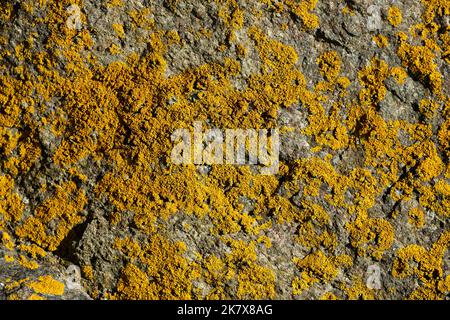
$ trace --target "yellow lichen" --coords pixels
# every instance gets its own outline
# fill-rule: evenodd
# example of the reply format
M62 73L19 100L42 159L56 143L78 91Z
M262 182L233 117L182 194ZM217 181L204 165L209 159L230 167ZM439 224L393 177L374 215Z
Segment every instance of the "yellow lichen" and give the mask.
M8 176L0 175L0 227L4 224L2 223L13 221L11 222L17 221L21 218L24 207L21 199L18 194L14 192L14 181Z
M183 256L185 249L181 244L171 243L160 236L155 236L150 239L148 244L137 252L130 255L129 259L131 260L122 271L120 279L117 285L117 293L113 298L128 299L144 299L148 300L159 299L191 299L194 291L192 280L199 277L199 269L198 265L192 262L188 262ZM134 259L146 266L145 271L142 270L133 263Z
M29 259L23 255L20 255L18 259L17 260L18 263L25 268L32 270L38 269L39 265L36 261Z
M376 45L380 48L385 48L389 46L389 41L387 37L381 34L378 34L372 38Z
M291 12L297 16L302 20L303 25L305 29L315 29L319 27L319 20L318 16L313 13L313 11L316 7L318 0L303 0L299 1L291 0L285 0L284 2Z
M406 79L408 75L406 71L401 67L392 67L390 71L391 76L401 85L404 84L405 80Z
M383 100L386 96L387 90L384 84L384 81L387 77L389 73L389 67L385 61L373 58L370 65L363 69L358 73L358 77L359 81L363 88L360 92L360 99L363 104L376 104Z
M39 294L59 296L63 295L65 287L64 284L56 280L51 276L47 275L39 277L36 281L35 281L28 283L27 284L28 287L32 289L35 293Z
M89 280L93 280L94 278L94 270L92 266L88 265L87 266L83 266L82 271L83 274L85 278Z
M238 275L238 280L237 297L240 299L273 299L275 296L275 276L273 271L258 265L253 265L243 269Z
M397 7L395 6L389 7L387 19L392 26L396 27L401 24L402 20L402 14L401 10Z
M121 39L123 39L125 37L125 33L123 25L118 23L113 23L115 24L112 24L113 29L118 37Z
M124 5L123 0L109 0L107 4L108 7L122 7Z
M398 54L403 67L390 67L385 61L375 58L358 72L359 100L352 97L347 89L356 79L341 75L345 61L335 51L324 51L316 61L323 79L310 87L298 66L302 52L297 53L293 47L271 38L255 26L247 28L247 14L239 1L216 0L219 18L227 29L226 41L217 44L224 55L233 49L238 56L204 64L168 76L168 49L183 46L177 30L157 30L149 8L127 11L131 29L153 30L146 39L145 53L126 56L117 44L111 44L108 51L119 60L102 66L93 54L86 58L94 43L89 29L71 30L65 26L67 1L47 1L48 11L38 23L45 23L48 30L47 47L41 53L31 50L32 39L1 52L0 58L9 57L21 63L9 71L1 65L0 88L0 150L3 156L0 162L0 226L3 246L8 250L16 249L9 233L18 235L17 242L31 242L18 246L17 263L36 268L37 259L58 248L74 228L86 219L87 189L91 179L77 168L89 163L101 163L106 168L93 187L92 199L106 201L112 208L107 216L112 228L130 220L135 233L116 239L112 248L125 263L116 287L109 297L125 299L232 299L267 299L276 297L276 271L260 260L261 250L273 249L270 228L276 223L296 226L289 239L310 251L305 257L293 259L299 273L292 283L293 294L300 295L316 283L338 282L340 269L350 267L354 259L336 252L342 238L335 232L334 219L342 219L350 242L345 250L379 260L393 248L395 216L380 215L375 209L380 200L392 200L397 204L416 197L421 207L408 212L410 222L419 227L423 224L424 212L432 211L442 217L448 217L450 210L449 164L450 142L449 104L441 95L445 80L438 70L438 58L445 64L450 41L444 33L437 36L440 25L433 21L435 14L441 15L448 11L447 0L423 0L426 9L422 23L411 27L412 40L404 33L398 33ZM193 121L202 120L208 127L231 128L276 128L279 110L298 106L307 116L307 127L301 130L284 129L282 134L305 134L310 143L312 156L294 160L282 165L278 176L258 176L247 166L211 165L208 174L201 174L194 165L176 166L170 162L170 134L177 128L191 128ZM423 285L411 297L422 298L444 297L449 283L440 267L447 238L443 237L429 251L419 246L400 249L392 270L395 276L417 275ZM422 99L418 108L422 116L417 123L384 119L378 105L386 96L385 80L391 76L401 85L409 74L431 89L435 96ZM41 150L41 133L47 130L62 141L50 155L55 170L68 179L55 185L48 179L39 190L47 198L26 211L16 184L48 150ZM194 252L164 229L166 220L181 213L194 220L211 222L212 226L207 235L227 247L226 251L213 254ZM279 14L287 13L299 17L305 30L317 29L316 0L284 1L263 0L267 7ZM372 299L375 293L363 286L361 279L353 279L341 289L349 299ZM254 52L260 69L247 77L243 89L235 88L235 77L241 75L245 60ZM336 157L361 152L355 164L335 165ZM387 19L394 26L399 26L402 20L399 8L391 7ZM119 40L125 40L128 33L123 24L112 24ZM12 7L7 4L0 9L3 22L13 17ZM204 28L192 31L206 41L212 39L212 31ZM83 275L91 281L96 271L94 266L83 266ZM126 5L122 0L107 1L110 11ZM382 34L373 39L382 50L389 42ZM441 113L445 121L430 125L431 120ZM403 145L398 136L406 134L411 144ZM354 14L350 7L344 7L343 14ZM203 280L208 285L204 292L199 291ZM31 14L34 9L27 4L22 7ZM252 204L252 209L245 208L243 199ZM243 234L247 240L231 240ZM171 10L176 9L176 1L170 1ZM6 37L0 40L2 48L8 41ZM419 266L407 265L413 259ZM336 298L330 292L324 298ZM239 40L244 34L250 41ZM67 62L60 71L61 60Z
M408 213L408 223L415 226L419 228L423 227L425 222L425 215L423 211L418 208L412 208Z
M436 112L439 107L438 103L437 103L434 101L426 99L422 99L419 104L419 110L425 117L429 119L433 119L436 114Z
M450 234L448 231L443 233L440 237L432 246L429 250L419 245L409 245L398 250L396 258L393 265L392 273L394 277L405 278L405 277L416 276L421 283L421 286L414 290L409 297L411 299L442 299L447 295L450 290L449 276L445 277L442 266L442 261L445 253L450 245Z
M375 295L373 290L369 289L363 282L360 278L355 278L357 279L353 279L353 285L351 286L344 286L344 291L345 291L347 295L347 299L352 300L373 300L375 299Z
M302 259L294 258L294 262L301 273L300 277L295 277L292 284L293 294L295 295L299 295L314 284L320 282L325 283L335 278L338 274L339 259L327 257L321 250L308 255Z
M16 235L20 237L29 239L39 246L52 251L56 250L58 246L74 226L82 222L83 218L80 214L84 207L87 200L84 191L77 188L76 184L72 182L68 182L62 186L57 186L55 192L54 196L48 199L35 210L34 215L26 219L20 226L16 228ZM48 225L52 221L58 222L54 234L48 234L46 230Z
M319 67L321 73L324 78L329 81L333 81L336 79L340 72L341 68L341 61L339 55L334 51L330 51L322 54L317 60L317 64Z
M421 81L426 85L429 86L432 91L437 94L441 92L442 84L443 80L441 75L435 62L434 63L435 56L432 50L425 46L415 46L411 45L404 40L400 45L397 53L402 62L404 67L406 67Z

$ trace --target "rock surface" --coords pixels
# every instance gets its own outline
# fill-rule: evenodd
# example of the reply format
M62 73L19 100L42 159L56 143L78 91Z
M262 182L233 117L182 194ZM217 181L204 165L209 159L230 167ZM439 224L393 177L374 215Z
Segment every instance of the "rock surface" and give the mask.
M185 0L39 0L4 0L0 7L0 299L449 299L450 295L450 163L450 2L443 0L297 0ZM260 175L257 166L221 164L177 165L173 163L171 133L180 128L192 129L197 120L207 129L280 129L280 170L274 175Z

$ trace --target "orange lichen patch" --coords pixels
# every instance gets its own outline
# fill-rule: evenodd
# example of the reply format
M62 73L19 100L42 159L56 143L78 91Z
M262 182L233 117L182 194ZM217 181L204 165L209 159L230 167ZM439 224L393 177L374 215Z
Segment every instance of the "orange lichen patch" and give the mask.
M108 49L111 54L116 55L121 53L121 47L115 44L112 44Z
M89 280L93 280L94 278L94 270L92 266L88 265L84 266L83 265L82 272L84 277Z
M342 257L328 257L321 250L310 254L302 259L294 258L294 262L301 273L300 277L294 278L292 285L294 295L299 295L304 291L316 283L327 283L337 276L339 271L338 267L343 264L348 266L349 261L346 256L343 260Z
M439 200L438 201L430 206L428 207L430 207L439 214L445 217L449 217L450 215L450 184L446 182L443 180L439 180L434 186L434 192L435 198Z
M239 299L271 299L275 297L275 275L273 271L263 266L258 264L257 255L255 248L255 242L246 243L243 241L227 240L228 245L232 248L231 253L227 254L224 261L226 267L225 276L212 277L211 272L208 272L212 281L228 281L232 280L237 276L238 285L236 294ZM218 291L213 293L217 297ZM222 293L222 298L226 297Z
M14 243L11 237L6 231L1 231L0 229L1 233L1 243L5 248L9 250L13 250L14 248Z
M433 22L429 23L422 23L416 24L411 27L410 28L410 33L413 37L417 38L421 38L424 42L426 46L433 50L438 51L440 50L439 47L433 38L433 35L436 34L440 27L439 25Z
M439 130L438 135L439 142L441 146L447 157L450 157L450 117L445 121L443 122Z
M402 14L401 10L397 7L395 6L389 7L387 19L392 26L396 27L401 24L402 20Z
M25 284L30 280L28 277L17 280L13 280L9 278L7 279L5 284L4 289L8 291L12 291L22 287Z
M261 31L256 28L251 28L248 33L255 42L260 58L263 62L262 73L253 75L248 80L249 90L243 93L248 101L254 100L256 111L265 113L270 117L266 125L271 126L271 118L276 119L276 113L279 107L288 107L297 102L305 90L305 80L303 75L295 66L298 56L295 50L291 47L274 40L268 39Z
M351 16L354 16L355 14L354 10L350 7L346 5L342 8L342 11L341 9L342 14L347 15L347 14Z
M312 157L314 158L297 160L292 171L291 179L294 181L304 182L308 181L308 183L304 185L304 191L305 196L312 196L317 197L320 193L321 187L324 183L330 188L331 192L325 195L324 194L326 201L333 205L343 205L344 201L345 186L348 185L348 177L339 174L330 163L317 157ZM296 187L290 191L292 192L298 192L298 186L294 186Z
M155 235L150 238L148 243L140 249L139 253L132 253L128 265L121 271L121 277L117 285L117 292L112 298L125 299L146 299L150 300L159 299L191 299L194 292L192 281L200 276L199 266L194 262L190 262L182 256L186 249L184 243L174 243L170 242L159 235ZM137 263L141 264L146 268L142 268L137 267Z
M27 171L40 155L40 150L36 145L35 134L30 133L23 135L22 131L36 128L36 124L31 115L34 112L35 100L31 98L33 90L33 84L30 76L26 71L22 65L9 72L4 72L0 77L0 104L2 107L0 114L0 150L5 156L0 163L3 171L15 176L21 171ZM22 59L29 58L28 54L19 57Z
M366 166L371 166L375 168L377 172L381 177L381 186L387 186L390 180L395 180L398 174L398 170L395 165L401 145L397 139L397 135L399 128L399 124L394 122L386 123L382 117L376 112L374 107L365 108L357 106L350 109L348 121L349 130L358 141L362 143L365 151L364 161Z
M429 119L433 119L439 107L439 105L437 102L427 99L422 99L419 104L419 110L425 117Z
M19 139L21 135L20 133L12 131L12 130L5 128L0 128L0 149L3 155L9 156L13 150L17 147Z
M168 43L168 45L179 44L181 40L181 39L179 35L177 30L169 30L171 31L167 31L165 35L167 39Z
M238 30L243 27L244 19L244 11L240 9L236 0L215 0L222 5L219 10L218 15L224 24L228 26L233 30Z
M389 69L388 65L385 61L373 58L370 65L361 70L358 74L359 83L364 87L360 92L359 97L362 103L369 105L373 105L378 103L384 99L387 92L387 90L384 84L385 79L389 76Z
M145 30L149 30L153 28L155 23L154 19L150 18L151 12L149 8L143 8L141 9L135 9L128 11L128 14L131 20L133 29L134 28L141 28Z
M6 21L10 20L13 12L13 4L8 2L4 2L6 3L2 3L2 5L0 8L0 19Z
M257 240L257 242L263 244L266 248L270 248L272 247L272 243L269 237L262 235L264 236L260 236Z
M145 300L154 300L158 297L151 291L149 279L145 272L141 271L138 267L130 263L122 270L121 277L118 283L117 287L118 295L117 297L122 299Z
M273 271L271 270L255 264L246 267L238 273L238 280L237 297L240 299L273 299L275 296L275 276Z
M143 108L140 116L125 117L125 121L135 130L133 142L141 145L140 151L111 150L110 157L114 160L116 169L106 175L97 187L98 193L106 193L119 210L131 209L136 212L135 221L143 230L151 231L157 216L167 217L179 211L203 215L209 210L209 215L215 220L222 231L233 232L239 230L241 221L246 230L252 230L255 219L246 217L237 211L239 204L229 200L213 178L208 178L206 182L196 173L194 167L186 167L181 171L177 168L166 170L154 169L159 159L154 156L167 157L171 144L168 139L171 128L190 126L195 117L204 118L209 117L221 127L236 127L240 118L239 126L253 126L263 122L262 114L275 116L282 100L286 104L296 102L305 82L300 73L292 68L297 58L293 49L274 41L269 41L256 29L251 31L267 70L271 68L275 71L256 75L250 80L249 87L245 92L238 92L231 88L225 73L234 74L239 70L236 61L227 60L223 66L204 66L168 80L163 80L164 62L160 56L153 54L147 58L158 63L141 80L142 84L136 85L136 76L143 74L135 70L143 67L134 60L131 66L120 65L108 67L107 78L113 70L116 81L111 82L118 90L124 85L135 87L136 92L140 92L139 98L159 94L158 86L167 87L167 99L175 94L178 98L178 102L166 111L161 109L155 119L151 114L153 102L150 100L130 102L138 108ZM253 178L249 171L244 168L237 172L234 167L231 171L236 173L245 186L244 179ZM198 91L199 100L192 104L186 95ZM252 102L254 111L250 113L240 108ZM129 157L136 159L135 164L130 165ZM216 105L221 105L221 113L217 114ZM296 86L288 85L286 78L292 83L298 82ZM215 172L221 172L213 169L212 176L218 178ZM185 117L184 121L171 121ZM272 182L274 178L261 178ZM162 48L155 39L158 50ZM142 94L141 89L147 91L147 95ZM234 188L229 192L235 192L240 188ZM152 139L157 135L163 139ZM222 172L230 176L229 170ZM212 80L213 75L218 80ZM88 146L86 152L92 147Z
M268 6L269 9L274 10L278 13L282 13L284 10L284 5L282 1L274 0L259 0L259 2L264 4Z
M34 245L35 244L29 245L22 244L18 246L18 249L22 252L26 253L32 257L32 258L36 259L41 257L45 257L47 253L46 251L38 246Z
M315 29L319 27L319 20L318 16L313 13L313 10L317 7L318 0L303 0L299 1L291 0L285 0L284 2L287 8L294 14L300 18L302 22L305 29Z
M123 238L125 239L116 239L115 242L114 247L119 250L129 258L131 259L135 259L136 258L142 253L139 244L131 239L127 238Z
M202 277L206 283L212 286L212 288L206 296L206 299L215 300L222 299L226 299L228 295L227 294L225 288L226 283L235 278L235 271L229 269L225 261L214 255L204 258L202 263L203 265L203 272Z
M120 7L124 6L123 0L110 0L107 2L107 6L110 7Z
M243 196L256 202L256 214L264 212L264 204L275 191L279 184L276 178L272 176L254 176L249 169L244 167L240 169L225 167L215 167L211 173L210 184L214 181L219 183L219 185L224 186L230 183L233 184L231 189L225 194L233 198L232 204L236 206L236 209L241 209L242 207L238 200L238 196Z
M36 261L29 259L23 255L20 255L18 259L17 260L18 263L25 268L32 270L38 269L39 265Z
M349 138L347 127L342 123L341 106L339 103L334 103L330 109L328 115L325 110L325 109L320 102L315 99L313 100L308 100L311 98L310 93L305 93L305 103L311 113L308 118L309 126L303 130L303 133L309 136L315 137L316 142L320 146L327 146L335 150L343 149L348 146ZM333 85L333 82L328 84Z
M280 223L287 222L299 222L298 235L297 241L306 247L313 248L322 246L322 247L333 250L337 244L336 236L330 231L330 218L326 211L320 205L306 201L302 202L300 211L285 199L281 197L273 199L269 206L274 208L274 213L277 217Z
M404 40L402 40L397 53L402 62L404 67L407 67L414 76L419 78L420 81L431 89L433 93L437 94L441 92L443 80L436 63L434 62L435 56L432 50L425 46L415 46L411 45Z
M425 213L419 208L412 208L408 213L408 223L419 228L423 227L425 222Z
M349 78L344 76L342 76L337 79L337 83L341 89L342 88L344 91L340 94L343 96L344 96L348 93L344 90L347 89L351 84L351 82Z
M352 300L374 300L375 298L374 290L369 289L363 282L361 278L357 278L352 280L353 284L350 286L343 286L343 289L347 295L347 299Z
M122 276L118 283L116 298L137 299L177 299L181 298L190 299L197 297L199 293L192 284L192 280L202 277L213 289L207 293L207 299L216 299L230 297L225 292L224 286L231 281L236 280L238 284L236 294L238 298L256 299L271 298L275 297L275 277L273 271L258 264L254 243L247 244L242 241L226 240L232 251L223 259L213 255L202 260L203 271L195 261L190 262L182 256L187 247L182 243L172 243L159 236L155 236L150 241L149 245L139 248L137 244L129 239L117 240L122 244L133 243L131 252L122 245L121 249L131 261L122 272ZM137 268L138 263L145 267Z
M118 37L121 39L125 38L125 33L124 29L123 24L118 23L114 23L113 25L112 23L112 27Z
M361 88L358 99L349 98L346 89L355 80L343 76L341 57L334 51L323 52L316 62L324 80L313 84L314 90L307 90L305 79L298 66L299 54L292 47L270 38L255 26L248 29L249 43L229 47L234 40L233 31L244 27L247 14L236 0L218 0L219 17L228 28L227 43L218 44L225 55L230 48L242 58L256 50L260 69L246 79L244 89L237 89L234 79L241 74L241 62L230 58L198 66L167 77L168 47L181 45L177 30L156 30L144 40L147 45L143 53L124 57L118 45L111 46L109 52L124 60L101 66L92 53L94 42L87 28L77 31L65 27L69 0L48 1L48 9L37 22L50 34L44 51L34 52L31 41L16 44L9 52L0 52L0 60L9 57L21 63L10 70L0 63L0 151L3 156L0 165L0 226L3 246L10 250L16 245L4 229L32 242L31 246L21 245L15 259L24 265L37 263L24 255L37 259L46 251L55 251L73 228L84 220L83 211L88 200L82 187L92 180L76 169L90 163L102 164L104 171L94 187L92 198L105 200L112 208L108 215L111 225L120 226L130 220L135 236L116 239L113 247L126 263L112 298L135 299L160 299L223 298L263 299L276 297L276 272L261 263L259 250L270 248L269 231L274 223L293 224L297 229L288 237L311 252L305 257L294 261L301 273L292 283L293 293L300 294L315 284L337 281L340 269L353 263L349 256L336 256L337 248L378 260L391 250L394 236L392 217L381 216L377 204L390 198L398 204L405 200L416 199L424 211L448 218L450 210L450 189L447 179L450 175L449 154L450 108L442 97L424 99L418 108L423 116L418 122L385 120L378 108L386 95L385 80L391 76L402 85L408 73L438 94L445 81L438 71L438 52L445 62L450 41L430 16L445 12L447 4L439 0L423 1L427 8L423 23L410 28L417 46L409 45L406 34L399 34L399 55L404 67L390 67L386 62L375 58L357 74ZM307 115L308 126L300 132L310 140L312 156L282 164L279 176L258 176L247 166L213 165L203 174L194 165L176 166L170 161L170 135L176 128L190 128L193 121L202 120L207 127L230 128L272 128L277 126L278 110L298 105ZM25 211L20 197L16 193L14 179L22 177L41 156L40 141L46 129L62 141L49 156L59 173L67 177L34 212ZM227 251L213 254L192 252L185 244L166 239L165 220L181 213L195 220L212 222L209 238L226 243ZM313 12L317 4L316 0L284 1L262 0L274 12L289 11L301 20L305 29L318 28L318 18ZM414 294L418 297L442 297L450 280L437 272L426 274L427 284ZM148 8L128 12L131 31L137 28L148 30L155 27ZM342 289L350 299L373 297L373 293L364 287L360 279L353 279L352 283ZM334 231L334 219L344 219L349 247ZM392 25L401 24L401 13L392 7L388 18ZM335 165L336 159L347 154L359 161ZM124 41L126 34L122 24L114 24L118 37ZM85 265L82 275L91 280L96 271ZM122 1L112 0L107 3L108 10L124 5ZM417 212L410 212L409 217L418 225L422 219ZM212 39L212 30L201 29L202 39ZM374 39L381 48L386 46L387 40L379 35ZM436 139L436 127L429 122L442 114ZM400 132L408 137L410 144L403 146L399 138ZM52 192L50 184L43 184L39 192ZM7 4L1 16L11 18ZM0 41L1 46L9 42L5 35ZM243 236L251 240L229 240ZM26 12L33 12L27 1ZM171 8L175 9L176 1L170 1Z
M401 67L392 67L390 71L390 75L401 85L404 84L405 80L408 76L407 72Z
M333 51L329 51L324 53L318 58L316 62L319 67L321 75L328 81L335 81L340 72L341 68L341 60L337 52Z
M84 207L87 201L86 196L83 190L78 189L74 182L68 182L61 186L57 186L54 195L39 206L35 211L33 216L29 217L19 226L15 230L16 235L22 238L26 238L32 241L37 245L50 251L55 251L60 243L74 226L82 222L83 218L80 214ZM51 221L55 221L57 225L56 229L53 234L48 234L46 230L48 225Z
M71 129L66 134L66 138L62 142L54 156L54 160L56 164L71 164L81 159L91 152L101 149L110 149L113 142L112 134L117 126L118 119L114 113L114 107L119 102L110 95L106 87L99 82L95 82L82 81L80 77L79 86L72 88L74 96L69 95L66 107L71 112ZM120 62L116 65L110 67L120 69ZM93 130L98 131L98 138L94 136ZM84 79L85 76L93 76L83 74L79 75ZM89 93L91 92L89 97L84 95ZM76 94L78 91L79 95L83 92L81 96Z
M442 42L441 51L442 49L441 57L446 63L450 64L450 32L448 32L440 35L440 39ZM448 27L447 30L448 31L449 31Z
M366 214L364 209L369 209L375 205L376 198L380 191L379 183L376 178L374 174L368 169L356 168L351 171L350 176L348 187L355 192L354 200L353 203L348 206L350 214L356 212L358 216L362 216L366 219Z
M14 222L20 220L24 207L24 205L19 195L14 192L14 181L8 176L0 175L0 231L3 224L7 222Z
M195 213L201 216L207 212L205 203L207 198L205 191L205 187L197 178L194 170L186 170L181 173L164 176L159 177L154 183L150 184L150 179L148 186L153 186L148 192L153 194L153 201L150 201L141 188L142 182L141 177L134 174L129 177L127 184L128 187L122 188L117 182L113 175L108 175L104 178L102 183L104 187L98 191L106 192L111 195L111 200L116 205L119 210L132 209L138 212L134 218L136 225L141 229L145 231L152 231L157 217L156 213L166 218L181 209L189 213ZM143 177L148 179L151 177Z
M108 217L108 221L112 224L110 225L116 225L120 222L121 218L121 216L119 212L115 211L113 213L112 211Z
M442 172L444 168L442 160L440 157L434 144L429 144L424 151L424 157L422 161L418 164L417 171L418 176L421 180L426 182L430 180L439 176Z
M59 296L63 295L65 287L64 284L54 279L52 276L47 275L38 278L37 281L34 281L26 284L28 287L32 289L35 293L39 294Z
M425 5L426 9L425 13L423 15L425 21L432 21L436 14L441 15L449 15L450 13L450 5L448 1L444 0L422 0L422 3Z
M363 255L370 254L374 259L381 260L383 253L391 247L394 240L394 230L390 223L384 219L380 219L370 218L361 211L355 221L347 223L346 227L350 235L350 244L357 249L359 255Z
M236 53L238 57L243 58L247 55L248 51L246 47L241 44L236 44Z
M410 294L410 299L443 299L450 290L450 286L449 276L444 277L443 266L443 258L450 245L450 232L446 231L440 237L432 246L429 250L419 245L412 245L399 249L395 260L393 264L392 273L394 277L403 278L412 276L416 276L422 285Z
M29 137L24 141L22 142L18 148L18 155L11 157L3 164L5 171L9 173L14 176L18 175L19 173L23 173L28 171L37 160L39 159L41 152L40 148L36 145L36 141L34 141Z
M339 300L337 296L336 298L336 295L331 292L327 292L323 294L320 298L320 300Z
M379 48L385 48L389 46L389 41L387 37L381 34L379 34L375 36L374 35L372 39Z
M28 76L24 74L25 71L22 66L21 68L12 70L13 76L1 75L0 80L1 85L0 90L0 101L3 105L1 114L0 115L0 122L4 128L13 128L19 126L19 115L25 111L29 114L34 104L34 99L29 98L28 94L31 95L33 85ZM30 108L24 110L20 105L22 103L29 104Z

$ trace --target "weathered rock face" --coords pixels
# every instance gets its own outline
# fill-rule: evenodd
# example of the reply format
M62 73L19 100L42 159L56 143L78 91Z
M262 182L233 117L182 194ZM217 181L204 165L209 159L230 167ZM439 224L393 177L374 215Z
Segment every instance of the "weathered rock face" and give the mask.
M450 288L449 260L450 231L450 2L445 0L357 1L305 0L213 1L77 0L5 1L0 6L0 299L403 299L448 299ZM263 164L247 165L222 164L206 162L179 165L174 162L172 134L178 129L192 129L197 121L206 129L279 129L279 170L269 175L260 175ZM277 142L273 133L268 148ZM250 154L252 142L245 147Z

